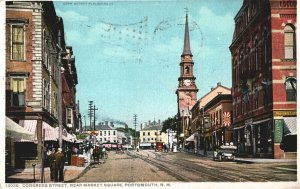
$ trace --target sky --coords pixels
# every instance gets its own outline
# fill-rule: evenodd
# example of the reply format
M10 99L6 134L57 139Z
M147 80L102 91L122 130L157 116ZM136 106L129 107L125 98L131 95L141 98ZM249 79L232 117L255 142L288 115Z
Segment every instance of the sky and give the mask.
M234 29L234 18L242 4L242 0L221 0L157 1L113 1L109 2L101 1L55 1L54 3L57 15L63 17L67 45L72 46L76 62L78 81L76 97L79 101L81 114L87 117L88 111L88 101L93 101L97 109L96 114L97 122L106 120L126 123L133 128L133 115L137 114L137 124L160 119L162 121L177 114L177 97L175 93L178 86L178 78L180 74L180 57L183 51L184 29L186 10L189 18L190 40L194 63L194 74L199 91L197 95L197 100L209 92L211 88L216 86L218 82L227 87L231 87L231 55L229 49L232 40ZM89 118L85 121L89 126Z

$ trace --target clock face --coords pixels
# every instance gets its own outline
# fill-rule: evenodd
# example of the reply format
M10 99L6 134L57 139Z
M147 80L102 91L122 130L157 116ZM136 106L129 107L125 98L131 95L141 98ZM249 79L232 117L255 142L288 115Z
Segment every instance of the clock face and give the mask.
M190 86L191 82L189 79L185 79L187 80L184 80L184 85L186 86Z

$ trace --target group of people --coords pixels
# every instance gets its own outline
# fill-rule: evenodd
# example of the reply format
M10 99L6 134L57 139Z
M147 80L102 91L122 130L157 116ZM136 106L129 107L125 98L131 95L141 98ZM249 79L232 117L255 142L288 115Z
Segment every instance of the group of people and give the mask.
M50 170L50 180L56 182L63 182L64 180L64 170L65 156L63 152L62 153L62 148L58 148L56 151L55 148L52 148L52 150L47 152L49 164Z

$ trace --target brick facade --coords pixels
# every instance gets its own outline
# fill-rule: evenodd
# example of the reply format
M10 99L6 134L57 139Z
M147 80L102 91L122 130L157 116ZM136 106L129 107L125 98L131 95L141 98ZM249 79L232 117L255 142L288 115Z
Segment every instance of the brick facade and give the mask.
M296 46L294 37L296 32L296 1L266 0L251 1L245 0L243 5L235 17L235 30L232 43L230 49L232 56L232 81L233 119L235 143L238 147L238 154L247 156L279 158L283 158L283 151L278 147L282 137L288 133L283 133L286 126L293 130L291 127L296 127L296 122L292 125L285 122L287 117L292 117L296 120L296 100L287 100L287 98L293 98L293 88L288 95L287 85L289 81L296 81L296 60L295 52ZM275 125L274 122L278 119L284 120L284 125ZM282 114L275 114L279 110ZM288 32L287 28L292 28Z

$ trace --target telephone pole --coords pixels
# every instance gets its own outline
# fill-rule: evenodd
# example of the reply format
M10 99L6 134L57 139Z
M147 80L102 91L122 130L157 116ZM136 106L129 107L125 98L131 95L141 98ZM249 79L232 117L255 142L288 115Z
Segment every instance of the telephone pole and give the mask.
M95 127L96 120L95 111L99 109L96 109L95 104L93 109L94 117L94 122L93 127L94 125L94 132L96 130Z
M88 101L89 103L88 115L90 119L90 130L92 130L92 124L93 110L93 101Z
M135 147L136 149L137 145L137 138L136 133L137 119L137 114L134 114L133 119L134 117L133 122L133 123L135 127L135 131L134 135L135 141L134 139L135 143L134 141Z

